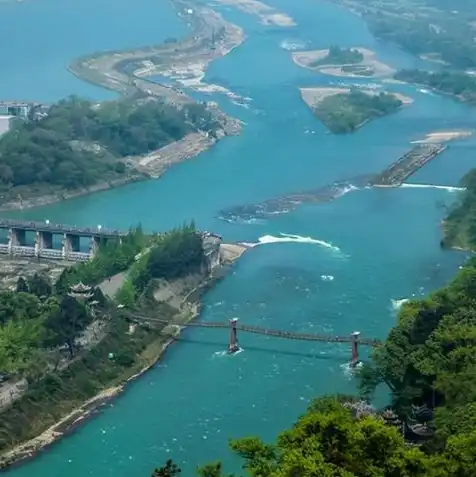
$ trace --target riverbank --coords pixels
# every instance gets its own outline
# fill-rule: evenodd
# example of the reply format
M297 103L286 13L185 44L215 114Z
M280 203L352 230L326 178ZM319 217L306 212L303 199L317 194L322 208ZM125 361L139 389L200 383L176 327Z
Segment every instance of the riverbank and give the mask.
M209 63L228 54L245 40L244 31L239 27L223 19L221 15L210 7L187 0L169 0L181 19L187 23L191 30L190 35L183 39L156 46L152 46L126 51L97 52L77 59L70 65L69 70L81 79L124 95L140 93L160 97L179 106L187 102L195 102L179 89L143 78L160 75L167 77L182 76L188 73L188 79L203 77Z
M145 349L140 353L138 365L128 368L120 377L113 379L109 386L79 406L70 411L54 424L37 436L11 449L0 456L0 470L19 464L36 457L62 438L68 436L89 420L99 413L116 398L126 391L129 385L153 368L169 347L178 337L183 328L191 321L200 316L201 300L204 293L208 290L218 281L224 278L232 265L241 257L248 247L237 244L220 244L220 265L214 268L210 274L190 290L182 289L183 295L173 297L179 299L176 306L172 306L176 312L172 317L168 325L159 327L157 338L147 345ZM170 300L166 303L170 305Z
M25 199L20 192L15 199L8 200L0 205L0 211L23 210L52 204L66 200L91 194L107 190L150 178L140 174L135 174L120 179L100 182L89 187L72 190L71 191L60 189L56 192L46 193L42 189L37 190L30 188L25 192Z
M329 55L330 49L325 49L296 52L292 52L292 58L295 64L301 67L324 74L332 76L355 78L369 77L376 78L390 77L396 71L389 66L377 60L375 52L365 48L357 47L351 49L359 52L362 56L362 61L349 64L331 64L325 63L323 64L315 63L323 60Z

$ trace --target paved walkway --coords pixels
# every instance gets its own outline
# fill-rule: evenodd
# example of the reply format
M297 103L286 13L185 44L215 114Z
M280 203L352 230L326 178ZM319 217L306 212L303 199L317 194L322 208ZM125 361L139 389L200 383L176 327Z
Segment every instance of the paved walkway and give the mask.
M113 298L118 291L123 285L126 277L126 272L121 272L103 281L99 286L104 295L109 296L107 297Z

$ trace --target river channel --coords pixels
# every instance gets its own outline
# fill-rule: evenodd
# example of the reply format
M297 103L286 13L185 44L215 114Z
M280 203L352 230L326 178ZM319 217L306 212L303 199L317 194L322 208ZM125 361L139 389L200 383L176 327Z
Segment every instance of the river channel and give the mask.
M297 87L333 84L337 79L302 70L292 62L290 47L323 48L331 44L369 47L394 68L414 66L420 62L391 45L381 43L370 35L363 21L347 11L318 0L271 0L270 4L294 17L298 26L290 28L263 26L258 18L229 7L217 7L227 19L243 27L248 40L228 56L212 64L206 78L252 100L248 109L233 103L225 95L210 95L224 110L246 122L242 135L224 140L208 152L171 170L163 178L16 214L17 216L75 224L127 227L140 221L147 230L163 230L193 218L200 228L222 233L226 240L259 243L242 258L230 275L206 296L201 320L220 321L236 316L244 323L294 331L346 334L358 329L366 337L384 338L396 318L397 300L423 295L447 282L465 259L465 253L441 252L439 223L458 192L430 187L355 190L329 203L300 205L296 210L267 219L229 223L220 218L220 210L314 188L352 177L379 171L411 147L409 142L435 130L468 127L476 121L476 110L455 101L403 85L385 85L414 98L414 103L396 114L368 124L351 136L330 136L301 100ZM242 354L226 356L226 332L195 328L183 334L183 342L174 345L156 367L136 383L100 415L36 459L8 472L13 477L147 477L155 465L171 457L182 467L184 477L193 476L197 464L222 458L230 471L237 469L237 462L227 449L228 438L256 434L268 440L295 420L313 397L326 393L353 391L355 385L346 367L350 354L349 345L293 342L260 336L241 336ZM0 5L3 27L0 36L0 55L3 67L0 83L1 96L22 99L54 100L71 93L99 99L109 99L112 94L81 82L64 69L75 56L98 50L156 44L169 37L185 35L186 29L166 0L34 0ZM475 139L456 142L412 178L411 183L454 186L473 163Z

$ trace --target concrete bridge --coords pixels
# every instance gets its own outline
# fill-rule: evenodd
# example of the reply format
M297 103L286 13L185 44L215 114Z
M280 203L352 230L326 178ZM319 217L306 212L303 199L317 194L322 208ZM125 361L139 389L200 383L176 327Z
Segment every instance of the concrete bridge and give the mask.
M127 232L114 229L109 229L98 226L94 228L89 228L50 223L49 221L42 222L8 219L0 219L0 230L7 231L8 237L8 244L0 244L0 254L7 254L13 256L20 256L75 261L85 261L92 257L100 244L112 239L120 239L128 234ZM89 239L88 252L81 251L80 242L82 237ZM35 236L34 245L28 245L26 239L27 232L33 232ZM62 247L54 248L54 236L60 237Z

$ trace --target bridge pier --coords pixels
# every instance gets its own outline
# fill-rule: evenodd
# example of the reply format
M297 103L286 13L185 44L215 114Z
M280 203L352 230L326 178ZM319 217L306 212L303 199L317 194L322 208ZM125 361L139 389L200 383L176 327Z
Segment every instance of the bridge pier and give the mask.
M8 232L8 254L14 254L17 252L16 247L25 246L26 242L26 232L24 229L10 228Z
M62 256L64 260L68 260L69 256L70 256L71 252L80 252L80 236L66 233L63 235L62 248Z
M353 368L357 366L360 361L359 356L358 343L359 345L358 337L360 336L360 332L356 331L351 334L352 357L351 355L351 357L350 366Z
M91 236L90 241L89 250L91 259L92 258L96 255L100 245L100 238L96 236Z
M230 334L229 339L228 352L229 354L233 354L240 350L237 337L237 331L236 327L238 319L234 318L229 320L230 328Z
M35 256L40 258L43 250L53 250L53 234L49 232L38 231L36 232L35 247Z

